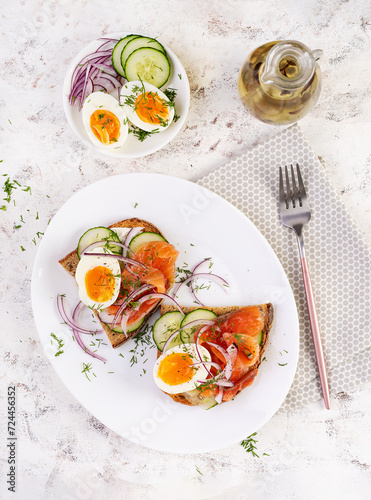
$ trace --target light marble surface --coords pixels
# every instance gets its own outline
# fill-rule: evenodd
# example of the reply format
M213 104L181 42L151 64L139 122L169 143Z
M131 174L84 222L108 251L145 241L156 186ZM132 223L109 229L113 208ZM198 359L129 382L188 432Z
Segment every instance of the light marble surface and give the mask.
M319 402L293 412L276 414L257 434L259 458L248 455L239 444L217 452L187 456L164 454L133 444L108 430L69 394L43 354L33 320L30 296L31 273L39 239L48 222L72 193L96 180L124 172L158 172L195 180L240 152L278 131L247 116L236 95L236 77L244 57L259 44L276 39L299 39L312 48L322 48L323 91L315 109L299 123L338 192L367 241L371 245L371 174L370 170L371 104L371 7L368 0L342 1L224 0L209 2L166 0L160 2L134 1L16 1L2 5L0 21L2 79L0 99L1 171L22 184L12 195L13 201L1 215L1 262L0 315L1 327L1 395L3 412L7 385L18 384L17 430L18 434L17 494L8 494L3 473L0 486L0 498L41 499L236 499L369 499L371 483L370 401L371 383L352 393L333 396L333 409L327 413ZM191 105L185 128L164 150L137 160L114 160L84 148L66 122L61 101L63 78L70 61L85 44L99 36L119 30L146 33L157 36L177 54L188 72L191 89ZM7 473L5 446L7 433L3 417L0 425L2 440L1 469ZM229 431L227 422L224 429L215 429L215 434ZM32 191L21 191L30 185Z

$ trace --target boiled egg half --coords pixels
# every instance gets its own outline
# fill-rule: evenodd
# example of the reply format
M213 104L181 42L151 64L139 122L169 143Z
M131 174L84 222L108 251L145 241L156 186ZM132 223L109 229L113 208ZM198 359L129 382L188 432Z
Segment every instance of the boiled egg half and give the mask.
M153 373L155 382L161 390L169 394L178 394L193 390L200 385L200 381L207 380L208 372L204 365L191 366L195 363L201 362L196 349L195 344L187 343L170 348L158 358L155 364ZM211 362L211 357L209 351L202 346L198 347L203 362Z
M170 125L174 117L174 107L164 93L151 84L143 81L132 81L124 84L121 90L120 102L124 110L126 115L131 123L141 129L148 132L161 132L167 129Z
M82 257L78 264L76 269L75 278L79 288L79 296L81 301L86 305L92 308L97 309L105 308L113 304L116 300L120 290L121 278L121 273L119 261L111 257L105 256L93 256L86 252ZM107 249L102 247L97 247L92 250L95 253L107 253Z
M104 148L113 149L122 147L128 135L128 121L124 111L117 100L112 96L108 94L100 92L94 92L87 97L82 108L82 119L87 134L92 143L99 148Z

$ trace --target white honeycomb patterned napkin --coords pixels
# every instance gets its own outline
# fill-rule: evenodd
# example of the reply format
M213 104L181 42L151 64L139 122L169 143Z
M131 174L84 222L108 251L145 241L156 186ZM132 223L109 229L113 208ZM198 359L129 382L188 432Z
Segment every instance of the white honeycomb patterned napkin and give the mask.
M248 217L261 232L273 248L287 275L294 293L298 311L300 328L300 346L297 372L294 381L281 410L289 410L301 405L322 399L307 311L296 238L292 231L281 225L278 213L278 166L299 163L312 212L311 221L304 227L304 239L322 336L331 394L353 389L371 378L371 337L370 333L371 315L371 256L370 251L332 186L321 164L297 125L292 125L262 144L231 160L223 166L200 179L199 184L213 191L230 202Z

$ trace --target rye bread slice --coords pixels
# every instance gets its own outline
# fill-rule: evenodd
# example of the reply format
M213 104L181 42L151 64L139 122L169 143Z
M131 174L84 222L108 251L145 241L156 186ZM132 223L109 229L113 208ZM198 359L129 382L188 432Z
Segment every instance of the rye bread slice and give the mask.
M258 369L263 359L268 343L269 335L273 323L274 311L272 303L267 303L257 306L264 312L264 319L263 338L258 359L255 364L250 367L249 371L256 369ZM245 306L228 306L224 307L205 307L214 312L218 317L238 310ZM175 402L190 406L195 406L190 402L181 394L172 395L167 393ZM177 310L176 306L168 305L161 305L161 316L167 312ZM186 314L200 307L182 307L183 312ZM163 353L158 350L158 357ZM238 392L236 396L240 393Z
M127 337L124 334L115 332L99 320L97 311L93 311L106 334L113 348L116 348L123 344L136 335L143 327L148 319L158 308L161 304L161 300L152 310L147 313L144 319L144 323L137 329L129 333ZM109 228L116 227L126 228L143 227L145 231L156 233L164 237L164 236L160 230L150 222L136 218L129 219L126 219L108 226ZM77 253L77 248L63 258L58 261L66 271L74 278L79 259ZM167 291L173 286L173 282L170 282Z

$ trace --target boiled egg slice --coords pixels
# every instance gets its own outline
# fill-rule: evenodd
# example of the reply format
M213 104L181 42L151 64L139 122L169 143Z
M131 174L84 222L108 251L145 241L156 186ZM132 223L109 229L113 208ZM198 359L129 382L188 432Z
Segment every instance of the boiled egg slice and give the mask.
M202 381L206 379L208 375L208 371L204 365L190 366L201 361L196 350L195 344L188 343L179 345L169 349L158 358L155 364L153 374L155 383L163 391L169 394L178 394L193 390L201 384L197 381ZM202 361L211 362L211 357L209 351L202 346L198 346Z
M79 288L79 296L81 301L86 305L92 308L97 309L105 308L113 304L116 300L120 290L121 278L121 273L119 261L113 258L104 256L92 256L87 253L82 256L76 268L75 278ZM94 253L107 253L107 249L102 247L97 247L93 249Z
M167 129L170 125L174 117L174 107L164 93L151 84L143 81L132 81L124 84L121 90L120 102L124 110L126 115L131 123L141 129L148 132L161 132Z
M96 147L101 148L113 149L122 147L128 135L128 121L123 109L115 98L108 94L100 92L94 92L87 97L82 108L82 118L85 129L88 136L91 141Z

